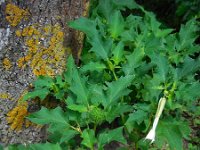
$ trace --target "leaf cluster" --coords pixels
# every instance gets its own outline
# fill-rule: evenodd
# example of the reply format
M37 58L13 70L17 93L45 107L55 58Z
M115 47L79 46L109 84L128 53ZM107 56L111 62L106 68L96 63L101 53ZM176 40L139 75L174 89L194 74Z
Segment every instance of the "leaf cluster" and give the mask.
M162 24L158 22L154 14L145 10L133 1L125 0L121 1L115 0L100 0L91 15L91 18L81 18L69 23L70 27L81 31L86 34L86 42L90 46L86 47L81 59L82 63L80 67L76 66L72 57L68 57L66 70L63 74L53 78L41 76L34 83L35 90L27 94L24 98L26 100L31 98L38 97L42 100L49 94L53 95L57 99L62 101L66 104L66 108L62 108L48 109L43 107L40 111L30 115L29 118L32 122L44 125L49 124L48 130L50 134L49 139L52 143L58 143L63 147L87 149L104 149L105 145L113 141L121 142L124 148L160 149L168 146L172 149L183 150L183 138L189 140L190 129L188 121L184 117L184 113L191 113L199 110L196 100L200 98L200 82L195 77L200 67L200 57L194 54L199 53L200 46L195 43L199 29L197 22L193 19L182 25L179 32L173 32L174 29L162 28ZM159 123L156 142L153 146L149 146L147 142L143 142L143 138L147 132L153 120L159 98L163 96L167 97L167 105L164 111L163 117ZM126 15L126 9L134 10L135 13ZM126 143L128 138L129 144Z

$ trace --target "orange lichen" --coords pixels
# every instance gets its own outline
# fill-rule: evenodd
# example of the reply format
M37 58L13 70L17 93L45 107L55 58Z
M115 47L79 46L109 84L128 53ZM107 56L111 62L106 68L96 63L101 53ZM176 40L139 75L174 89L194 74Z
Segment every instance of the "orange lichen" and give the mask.
M7 118L6 118L9 125L10 123L10 128L11 130L15 130L17 131L21 130L24 125L26 128L30 126L31 125L33 124L30 121L26 120L26 118L29 114L27 108L28 108L28 104L27 102L23 102L22 100L23 96L27 93L27 90L25 90L22 94L18 100L18 102L16 106L17 107L15 107L7 113Z
M26 62L27 62L32 59L32 54L27 54L24 58Z
M25 116L26 118L28 114L27 107L27 103L22 103L24 104L21 104L17 106L7 113L7 121L10 125L10 127L12 130L16 130L17 131L21 130L25 120Z
M33 69L33 73L38 76L41 75L46 75L47 74L46 67L44 65L39 68L40 69L35 68Z
M38 28L38 29L33 25L25 27L22 31L18 31L16 34L23 36L25 39L25 45L27 46L28 50L27 55L18 59L17 64L18 62L18 67L22 68L28 65L32 68L33 72L33 74L37 76L40 75L45 75L54 76L57 69L57 68L61 66L64 67L65 61L65 50L63 46L64 34L61 30L61 27L58 25L52 26L48 25L42 28ZM49 39L48 44L44 45L41 41L45 39L43 38L45 38Z
M5 10L6 14L6 18L8 22L9 22L11 26L17 26L24 17L26 19L29 14L28 10L26 10L22 9L17 6L13 4L10 3L6 5L6 12Z
M7 70L9 70L12 66L11 62L8 58L4 58L2 64L3 62L3 67Z

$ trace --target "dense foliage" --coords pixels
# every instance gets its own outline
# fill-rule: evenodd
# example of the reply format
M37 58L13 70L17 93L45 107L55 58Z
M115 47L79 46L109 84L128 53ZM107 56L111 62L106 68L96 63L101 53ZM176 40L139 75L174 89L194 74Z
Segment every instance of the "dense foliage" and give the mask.
M194 19L189 20L185 25L181 25L180 31L175 33L173 29L163 28L161 23L157 21L156 17L153 13L146 11L141 6L130 0L100 0L92 10L90 18L81 18L69 23L70 27L81 31L86 34L86 44L81 59L81 66L77 67L74 62L73 57L69 56L67 61L66 70L64 73L53 78L46 76L40 76L33 84L35 90L27 94L23 99L26 100L37 97L43 100L48 96L52 96L60 103L66 104L52 109L42 107L41 110L30 115L29 118L32 122L43 125L48 124L49 139L49 143L24 146L18 146L19 149L27 148L34 149L100 149L104 149L106 145L113 142L122 149L173 149L180 150L188 148L191 149L197 149L195 143L199 143L198 139L193 140L191 125L199 125L200 106L197 100L200 98L200 85L198 75L198 71L200 68L200 46L195 43L198 37L199 23ZM151 127L156 111L159 99L163 97L166 97L167 102L157 127L156 132L156 138L154 144L149 144L148 140L143 140ZM188 144L184 147L184 142Z

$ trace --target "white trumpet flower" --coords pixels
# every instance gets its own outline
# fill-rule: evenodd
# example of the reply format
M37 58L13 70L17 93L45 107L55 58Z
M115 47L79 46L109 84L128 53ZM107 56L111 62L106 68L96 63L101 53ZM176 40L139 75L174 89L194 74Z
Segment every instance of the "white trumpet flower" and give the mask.
M164 108L166 102L166 98L165 97L161 97L163 98L160 98L158 105L157 110L153 124L153 126L145 138L145 140L151 140L151 144L152 143L155 141L156 129L158 122Z

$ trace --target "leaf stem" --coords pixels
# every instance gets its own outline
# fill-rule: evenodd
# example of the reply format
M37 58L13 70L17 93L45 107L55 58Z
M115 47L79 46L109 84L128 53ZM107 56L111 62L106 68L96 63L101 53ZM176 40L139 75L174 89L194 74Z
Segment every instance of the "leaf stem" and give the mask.
M93 128L94 132L96 132L97 124L94 124L94 130Z
M114 76L115 80L118 80L118 78L114 70L115 69L111 70Z
M71 128L76 131L80 133L81 135L82 133L81 128L80 127L78 123L77 122L78 127L75 127L70 125Z
M116 81L117 79L118 81L118 78L115 72L115 67L111 61L109 60L107 60L107 62L109 69L112 73Z

